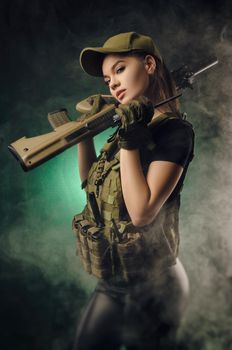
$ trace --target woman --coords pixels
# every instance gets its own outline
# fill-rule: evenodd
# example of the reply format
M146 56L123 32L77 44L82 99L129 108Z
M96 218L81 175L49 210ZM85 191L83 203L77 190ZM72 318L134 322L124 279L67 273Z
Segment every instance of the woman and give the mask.
M93 107L88 117L96 113L113 101L117 107L115 111L120 116L121 122L120 126L108 141L97 159L92 138L78 144L78 157L80 177L87 194L87 204L83 212L74 217L73 226L77 235L78 251L86 270L100 279L79 324L74 349L119 349L123 343L127 349L173 349L175 337L186 303L188 292L188 281L184 268L177 257L179 244L178 213L180 202L180 193L189 163L193 159L194 134L190 123L182 119L177 99L155 110L152 105L176 94L175 85L165 65L158 49L151 38L134 32L119 34L110 38L99 48L86 48L81 52L80 61L82 68L90 75L102 77L107 85L112 96L109 100L97 95L89 99Z

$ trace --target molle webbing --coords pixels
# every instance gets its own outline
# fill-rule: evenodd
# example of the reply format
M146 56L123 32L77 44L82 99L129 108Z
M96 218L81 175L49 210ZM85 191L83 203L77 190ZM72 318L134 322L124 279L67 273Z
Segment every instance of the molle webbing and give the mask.
M179 239L178 214L180 199L178 195L171 203L166 202L161 209L153 223L142 228L136 228L130 220L123 198L120 176L120 163L119 152L115 146L117 139L104 145L96 162L93 163L88 175L86 188L87 200L90 193L94 195L103 224L101 228L97 227L97 222L89 200L82 213L75 216L73 220L73 229L77 237L77 250L86 271L94 275L99 278L107 279L116 276L120 276L127 281L137 276L142 267L147 268L153 264L157 264L164 263L170 265L175 263L175 259L178 253ZM180 118L172 115L164 114L158 117L151 123L149 127L158 129L166 120ZM149 164L144 164L143 152L140 152L143 169L147 169Z

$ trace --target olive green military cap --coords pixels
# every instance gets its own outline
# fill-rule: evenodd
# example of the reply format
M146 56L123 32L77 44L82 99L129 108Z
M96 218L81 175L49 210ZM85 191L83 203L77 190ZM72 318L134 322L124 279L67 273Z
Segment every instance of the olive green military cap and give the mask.
M108 38L105 42L102 47L88 47L82 50L80 54L80 64L83 70L90 75L95 76L102 76L102 63L104 58L107 54L114 53L125 53L133 51L142 51L147 53L153 55L158 58L162 61L162 58L158 49L151 37L139 34L135 32L128 32L124 33L121 33L112 37Z

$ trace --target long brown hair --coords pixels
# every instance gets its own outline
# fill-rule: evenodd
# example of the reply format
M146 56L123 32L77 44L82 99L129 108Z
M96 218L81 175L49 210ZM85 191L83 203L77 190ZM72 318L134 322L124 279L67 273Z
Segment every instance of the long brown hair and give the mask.
M153 98L155 104L163 100L173 96L177 94L176 85L172 76L166 65L163 61L161 62L159 58L147 52L134 50L128 53L120 53L120 56L135 56L144 59L148 55L153 56L156 62L156 68L154 74L150 78L150 84L149 89ZM180 107L178 98L166 104L170 109L174 113L180 115Z

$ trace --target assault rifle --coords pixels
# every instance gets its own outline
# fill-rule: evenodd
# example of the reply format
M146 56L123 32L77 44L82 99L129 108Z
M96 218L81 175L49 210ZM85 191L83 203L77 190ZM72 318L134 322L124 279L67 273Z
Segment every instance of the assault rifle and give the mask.
M69 118L66 108L48 114L48 120L54 131L45 134L29 138L23 137L10 144L8 147L10 151L20 163L24 171L28 171L47 161L65 150L89 137L93 137L109 127L114 127L121 124L119 116L115 113L115 109L118 103L111 95L101 95L106 99L108 99L110 103L103 106L101 111L94 115L81 121L74 121ZM182 94L181 90L189 87L191 88L196 76L218 63L217 58L210 58L205 62L192 67L185 65L176 70L171 72L177 86L178 94L162 101L154 105L154 108L157 108L164 104L169 102L176 98L180 97ZM91 110L92 106L89 102L89 97L76 105L77 112L86 114ZM152 126L152 122L147 126Z

